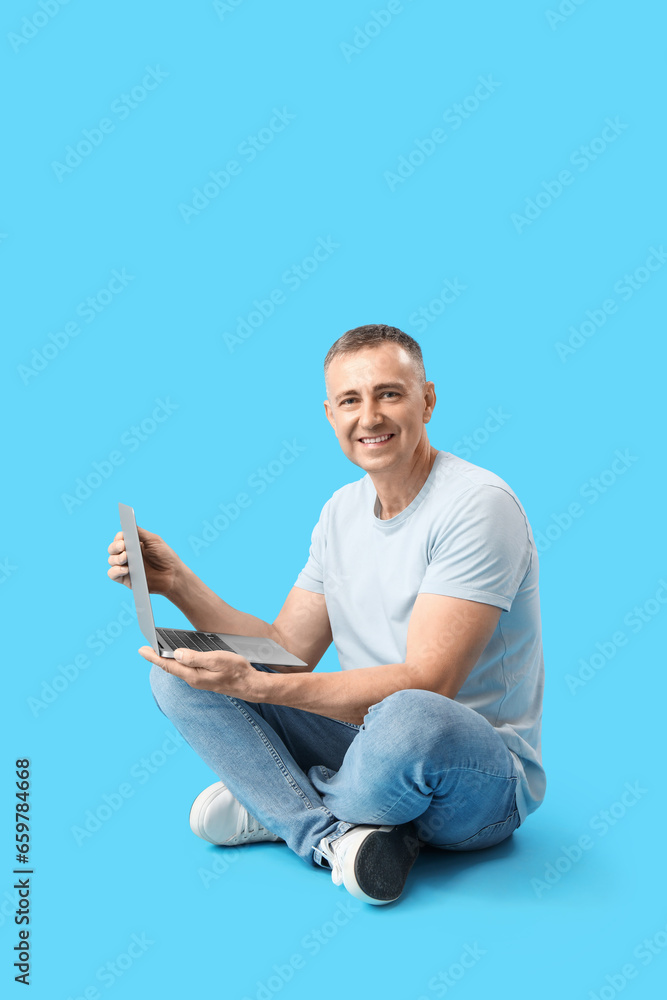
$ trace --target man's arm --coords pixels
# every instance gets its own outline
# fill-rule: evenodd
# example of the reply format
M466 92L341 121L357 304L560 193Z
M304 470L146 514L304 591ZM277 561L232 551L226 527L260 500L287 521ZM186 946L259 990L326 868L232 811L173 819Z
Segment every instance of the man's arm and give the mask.
M182 611L197 630L260 637L269 637L306 662L307 667L292 667L273 665L279 670L288 672L313 670L332 641L331 629L324 595L293 587L273 624L241 611L226 603L201 580L160 536L138 527L145 570L150 593L163 595ZM124 539L121 530L108 547L109 578L126 586L131 586Z
M250 701L289 706L360 725L370 706L399 690L412 688L430 690L454 699L493 634L501 613L501 608L472 601L432 594L419 594L415 602L409 624L405 662L329 673L276 674L257 671L235 654L221 653L198 653L184 649L180 661L160 660L148 647L144 656L195 687L218 691Z
M250 635L274 638L272 626L264 620L243 612L229 605L216 594L186 565L182 564L174 581L174 586L165 596L177 607L181 610L195 628L202 631L223 632L241 635Z
M271 623L236 609L225 602L201 581L188 567L184 566L169 597L195 627L200 630L270 638L307 663L308 667L297 667L274 665L276 670L287 673L298 673L313 671L333 640L324 595L293 587L275 621Z
M415 602L408 627L406 661L332 673L318 673L307 676L285 677L262 673L258 677L254 701L286 705L361 725L369 707L398 690L414 688L434 691L454 699L496 629L501 612L501 608L472 601L432 594L419 594Z

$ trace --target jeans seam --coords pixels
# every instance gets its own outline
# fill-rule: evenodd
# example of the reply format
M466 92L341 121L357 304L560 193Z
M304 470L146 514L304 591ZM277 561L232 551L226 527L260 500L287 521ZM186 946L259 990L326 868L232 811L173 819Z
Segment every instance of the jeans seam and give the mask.
M506 825L511 820L518 815L518 810L515 806L511 813L504 819L491 824L488 824L469 837L461 841L448 844L435 844L431 846L443 849L452 848L460 846L478 838L486 831L493 829L494 827Z
M514 781L516 790L518 778L516 775L507 776L503 775L495 775L480 768L455 767L453 768L447 768L434 773L439 774L450 773L453 771L472 771L483 774L489 777L499 777L507 781ZM415 789L406 789L398 798L379 815L376 814L378 822L391 810L397 806L406 796L412 794ZM430 803L423 811L425 813L432 803Z
M399 798L397 799L378 816L376 813L377 818L377 822L381 824L382 819L389 811L397 806L405 797L413 792L412 788L407 790L403 792ZM375 821L372 821L373 825L375 824ZM425 810L428 809L428 805Z
M271 743L262 729L257 724L250 714L244 708L238 700L229 695L229 700L247 720L255 730L273 758L290 787L299 794L309 809L315 809L316 807L310 800L289 770L275 748ZM321 808L333 819L337 818L322 804Z
M514 774L509 775L499 774L495 774L490 771L480 767L455 766L453 767L448 767L431 773L438 774L450 773L454 771L468 771L482 774L488 777L501 778L505 780L518 781L518 775Z

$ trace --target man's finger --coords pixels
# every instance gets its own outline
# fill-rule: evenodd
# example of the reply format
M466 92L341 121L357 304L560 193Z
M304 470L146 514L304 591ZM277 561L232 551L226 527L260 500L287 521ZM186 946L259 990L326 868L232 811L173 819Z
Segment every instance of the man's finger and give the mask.
M121 577L129 574L129 569L124 566L113 566L107 571L107 575L113 580L117 580Z
M192 683L193 679L197 677L198 673L197 669L190 666L183 665L178 661L174 659L161 657L149 646L143 646L138 651L141 656L148 661L162 668L166 672L179 677L188 683Z
M160 657L152 648L151 646L145 645L140 647L138 651L142 657L159 666L164 666L171 663L170 659Z
M174 657L184 665L201 670L214 671L218 671L223 670L240 657L239 654L221 650L217 651L194 651L188 648L179 648L174 651Z
M223 651L211 651L207 652L195 651L188 648L179 648L174 651L174 659L186 667L202 670L203 669L214 670L220 665L216 662L222 656L228 655ZM146 658L151 659L148 653L152 654L153 659L152 662L159 662L159 665L169 664L173 663L172 658L162 658L158 656L154 652L150 646L143 646L140 651L146 651Z
M201 668L210 667L210 661L211 653L204 653L186 648L179 648L174 651L174 658L181 663L186 666ZM209 657L209 664L206 663L206 657Z
M176 663L188 669L190 676L194 676L195 671L220 671L229 665L227 658L234 660L239 658L238 654L222 651L210 651L204 652L192 650L188 648L179 648L174 651L174 659L159 657L150 646L142 646L139 651L143 657L161 666L169 672L174 673L179 676L184 676L178 670L174 668Z

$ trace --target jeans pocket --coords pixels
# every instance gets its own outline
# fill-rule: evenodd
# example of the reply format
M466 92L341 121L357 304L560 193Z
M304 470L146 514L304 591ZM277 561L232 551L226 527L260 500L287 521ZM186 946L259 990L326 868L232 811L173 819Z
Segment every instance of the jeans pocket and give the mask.
M336 719L331 720L337 722L343 725L358 731L363 728L364 728L363 724L356 724L342 720Z

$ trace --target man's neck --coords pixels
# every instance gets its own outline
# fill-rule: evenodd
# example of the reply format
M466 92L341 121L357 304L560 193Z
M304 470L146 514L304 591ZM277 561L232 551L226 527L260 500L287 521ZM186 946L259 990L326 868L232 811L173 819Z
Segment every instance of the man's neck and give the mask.
M380 519L387 520L396 516L410 504L422 489L430 473L438 453L438 449L434 448L428 444L424 453L415 453L409 469L398 472L393 471L385 476L370 474L376 490L379 510L378 514Z

